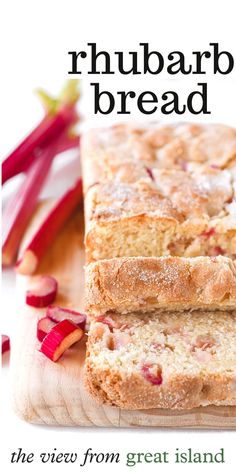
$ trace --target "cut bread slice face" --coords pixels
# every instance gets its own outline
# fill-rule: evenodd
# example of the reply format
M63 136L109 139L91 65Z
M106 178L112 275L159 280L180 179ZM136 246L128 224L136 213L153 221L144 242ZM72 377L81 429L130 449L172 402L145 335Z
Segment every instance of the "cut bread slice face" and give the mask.
M215 257L206 257L186 258L169 256L157 258L153 257L127 257L104 260L88 264L85 271L86 279L86 312L93 317L97 317L111 313L148 312L157 311L182 311L190 309L208 311L221 310L236 310L236 262L226 257L221 256Z
M209 169L202 172L194 173L172 170L156 169L152 171L153 177L141 177L133 183L121 182L115 180L96 184L85 195L85 214L86 224L85 241L87 262L115 257L132 256L164 256L168 255L188 257L225 255L236 258L236 181L231 173L227 170Z
M85 382L90 393L97 401L125 409L150 409L154 408L185 409L209 405L236 405L236 311L232 312L202 313L191 312L185 313L165 313L117 315L111 315L97 321L92 321L88 339L85 372Z

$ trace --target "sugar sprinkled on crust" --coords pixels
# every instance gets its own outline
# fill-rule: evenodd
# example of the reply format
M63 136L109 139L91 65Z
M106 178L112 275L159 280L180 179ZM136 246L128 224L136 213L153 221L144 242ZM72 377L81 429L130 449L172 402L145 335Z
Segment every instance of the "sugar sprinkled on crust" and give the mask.
M140 312L148 312L156 310L181 311L189 309L210 310L231 310L236 309L236 263L228 258L221 256L211 258L203 256L204 257L189 258L167 257L155 258L135 257L110 259L88 264L85 271L86 277L86 310L92 317L111 312L117 313Z

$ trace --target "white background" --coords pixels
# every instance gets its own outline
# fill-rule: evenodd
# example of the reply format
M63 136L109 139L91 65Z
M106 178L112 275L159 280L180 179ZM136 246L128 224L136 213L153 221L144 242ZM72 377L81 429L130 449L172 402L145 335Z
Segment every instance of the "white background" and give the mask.
M56 93L67 76L67 71L70 67L69 50L80 50L86 48L86 42L97 42L98 46L107 50L137 50L139 42L149 42L150 46L165 53L178 49L184 51L189 58L192 50L206 50L210 42L219 42L222 49L229 49L236 58L235 21L234 1L227 1L151 1L75 1L69 0L45 1L8 0L2 3L0 18L1 75L0 80L0 152L3 157L42 117L42 110L32 92L38 86L43 86ZM42 451L52 451L54 447L63 452L70 451L82 453L91 446L94 452L121 452L122 464L112 466L118 470L125 470L125 455L126 451L141 452L168 451L172 454L177 446L181 449L192 448L197 451L215 451L225 447L226 465L201 465L206 470L233 470L236 464L235 433L221 431L211 432L160 430L156 429L122 430L56 428L40 427L27 424L16 418L11 410L8 380L8 369L5 360L2 378L1 420L2 434L1 460L4 470L42 470L38 461L30 465L10 464L10 453L21 447L27 452L34 452L36 456ZM212 111L212 116L194 118L185 114L184 119L203 121L219 121L235 125L235 104L236 100L235 71L229 76L213 77L209 63L209 73L204 79L209 83L209 106ZM115 90L130 90L143 91L149 88L157 93L172 88L180 91L181 98L187 89L192 90L197 82L197 78L184 77L170 80L164 75L150 79L112 76L102 80L102 86ZM14 304L14 274L8 271L4 276L2 291L1 322L3 332L11 333L14 316L20 316ZM93 101L92 90L89 85L93 78L84 76L82 110L86 127L107 124L123 117L114 113L108 117L93 114ZM175 468L188 471L196 470L197 465L147 464L137 466L132 469L171 471ZM78 465L57 465L43 465L43 470L76 470ZM110 465L94 465L88 466L87 470L110 470ZM14 186L15 182L8 184L3 193L4 199ZM143 119L132 104L132 118ZM56 190L50 183L45 190L55 194ZM150 118L162 119L158 113ZM175 120L172 115L164 120Z

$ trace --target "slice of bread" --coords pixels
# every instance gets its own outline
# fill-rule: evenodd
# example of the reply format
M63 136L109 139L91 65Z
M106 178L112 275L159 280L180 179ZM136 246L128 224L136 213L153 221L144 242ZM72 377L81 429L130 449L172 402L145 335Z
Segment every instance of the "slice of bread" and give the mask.
M236 263L230 259L222 256L214 257L202 257L192 258L164 257L159 258L149 257L127 257L99 261L88 264L85 271L86 281L86 312L94 317L109 313L150 312L159 310L182 311L190 309L201 310L236 310Z
M88 340L85 373L85 380L89 391L95 399L103 403L127 409L148 409L152 408L189 409L200 406L211 405L236 405L236 311L231 312L200 313L193 312L173 314L163 313L155 313L147 315L111 315L92 322Z

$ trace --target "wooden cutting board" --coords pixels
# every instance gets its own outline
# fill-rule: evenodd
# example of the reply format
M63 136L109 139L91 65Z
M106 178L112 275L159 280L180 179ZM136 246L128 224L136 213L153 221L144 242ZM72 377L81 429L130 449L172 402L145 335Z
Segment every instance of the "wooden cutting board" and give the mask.
M25 288L30 285L35 276L30 278L18 276L17 283L16 328L12 343L11 363L12 393L13 406L17 415L29 422L48 425L123 427L147 426L158 427L185 428L236 429L236 407L209 407L199 408L189 411L173 411L161 409L136 411L122 410L118 408L98 405L88 394L83 383L83 369L85 354L85 342L79 343L66 352L59 362L53 363L39 352L39 343L36 338L36 326L38 318L43 315L44 310L38 310L25 306ZM66 306L83 311L84 293L83 267L84 263L83 232L83 215L81 211L72 219L58 237L39 269L37 274L49 274L55 276L59 283L59 294L56 302L60 305ZM31 223L28 234L39 224L46 210L51 203L41 205Z

